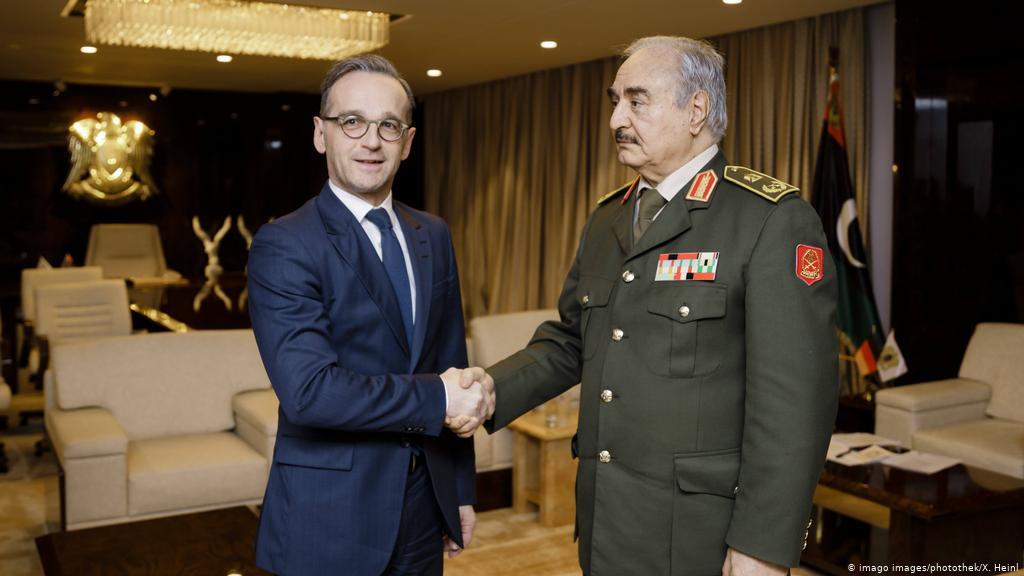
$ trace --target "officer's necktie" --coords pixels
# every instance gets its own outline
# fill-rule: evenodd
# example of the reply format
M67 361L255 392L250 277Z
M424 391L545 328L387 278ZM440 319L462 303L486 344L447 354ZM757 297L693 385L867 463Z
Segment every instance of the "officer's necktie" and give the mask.
M413 324L410 282L403 253L387 211L382 208L376 208L367 213L367 219L377 226L381 233L382 261L389 277L400 307L407 340L411 347L413 332Z
M644 188L640 190L639 203L639 208L637 218L633 228L633 242L634 246L638 243L653 221L655 216L667 202L663 196L655 189L651 188Z

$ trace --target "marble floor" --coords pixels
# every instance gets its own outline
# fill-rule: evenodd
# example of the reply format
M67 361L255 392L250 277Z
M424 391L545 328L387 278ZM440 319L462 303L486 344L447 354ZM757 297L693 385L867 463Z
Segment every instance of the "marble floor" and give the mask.
M59 505L57 468L54 455L50 452L37 459L34 453L34 443L43 436L37 427L29 427L16 434L5 432L2 438L10 463L10 473L0 476L0 574L7 576L39 576L43 574L33 538L59 529Z

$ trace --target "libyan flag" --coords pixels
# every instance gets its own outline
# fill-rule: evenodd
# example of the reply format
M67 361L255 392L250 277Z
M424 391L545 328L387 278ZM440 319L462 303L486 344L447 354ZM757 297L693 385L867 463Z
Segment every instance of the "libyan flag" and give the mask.
M857 212L849 171L841 111L838 98L839 84L838 71L831 66L827 104L814 173L812 203L823 223L830 251L835 259L839 291L837 318L838 326L852 345L857 366L861 377L877 373L883 381L894 378L907 371L894 337L890 336L891 345L886 346L873 293L864 247L857 219Z

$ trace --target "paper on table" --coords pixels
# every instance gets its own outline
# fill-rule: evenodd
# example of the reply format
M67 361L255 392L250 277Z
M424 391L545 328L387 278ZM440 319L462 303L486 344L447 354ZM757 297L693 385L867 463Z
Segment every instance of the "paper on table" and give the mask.
M895 453L877 445L871 445L870 447L857 451L851 451L837 457L831 458L831 460L840 464L847 466L852 466L868 464L882 461L895 455Z
M873 445L884 446L899 446L901 442L869 433L857 432L855 433L841 433L833 434L831 438L831 442L845 446L850 449Z
M826 459L830 461L834 461L838 457L850 451L850 449L847 445L837 442L833 438L830 442L827 450Z
M960 463L959 460L945 456L911 450L910 451L892 456L882 461L883 464L902 469L925 474L932 474Z

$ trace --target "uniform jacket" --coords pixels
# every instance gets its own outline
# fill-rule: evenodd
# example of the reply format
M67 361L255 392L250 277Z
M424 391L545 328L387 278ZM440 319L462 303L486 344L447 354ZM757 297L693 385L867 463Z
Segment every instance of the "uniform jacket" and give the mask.
M633 190L627 187L607 197L589 218L559 300L560 321L541 324L527 348L489 369L497 384L497 405L490 429L494 430L578 382L582 383L578 432L577 527L581 567L591 576L720 574L727 546L774 563L796 566L805 539L812 497L834 422L838 395L835 270L817 214L796 194L790 186L746 169L730 172L764 195L726 179L726 161L720 153L668 203L634 249L632 241ZM684 260L682 270L672 267L671 259Z
M251 318L260 352L280 404L277 439L257 537L257 564L275 573L287 575L318 574L379 575L391 556L401 516L413 442L420 443L449 535L462 540L457 505L473 503L475 478L472 440L460 440L444 428L445 394L438 372L467 365L457 270L448 229L441 219L394 202L413 264L417 290L416 321L411 348L407 342L398 304L384 267L361 226L326 184L321 193L296 211L260 228L251 247L248 268Z

